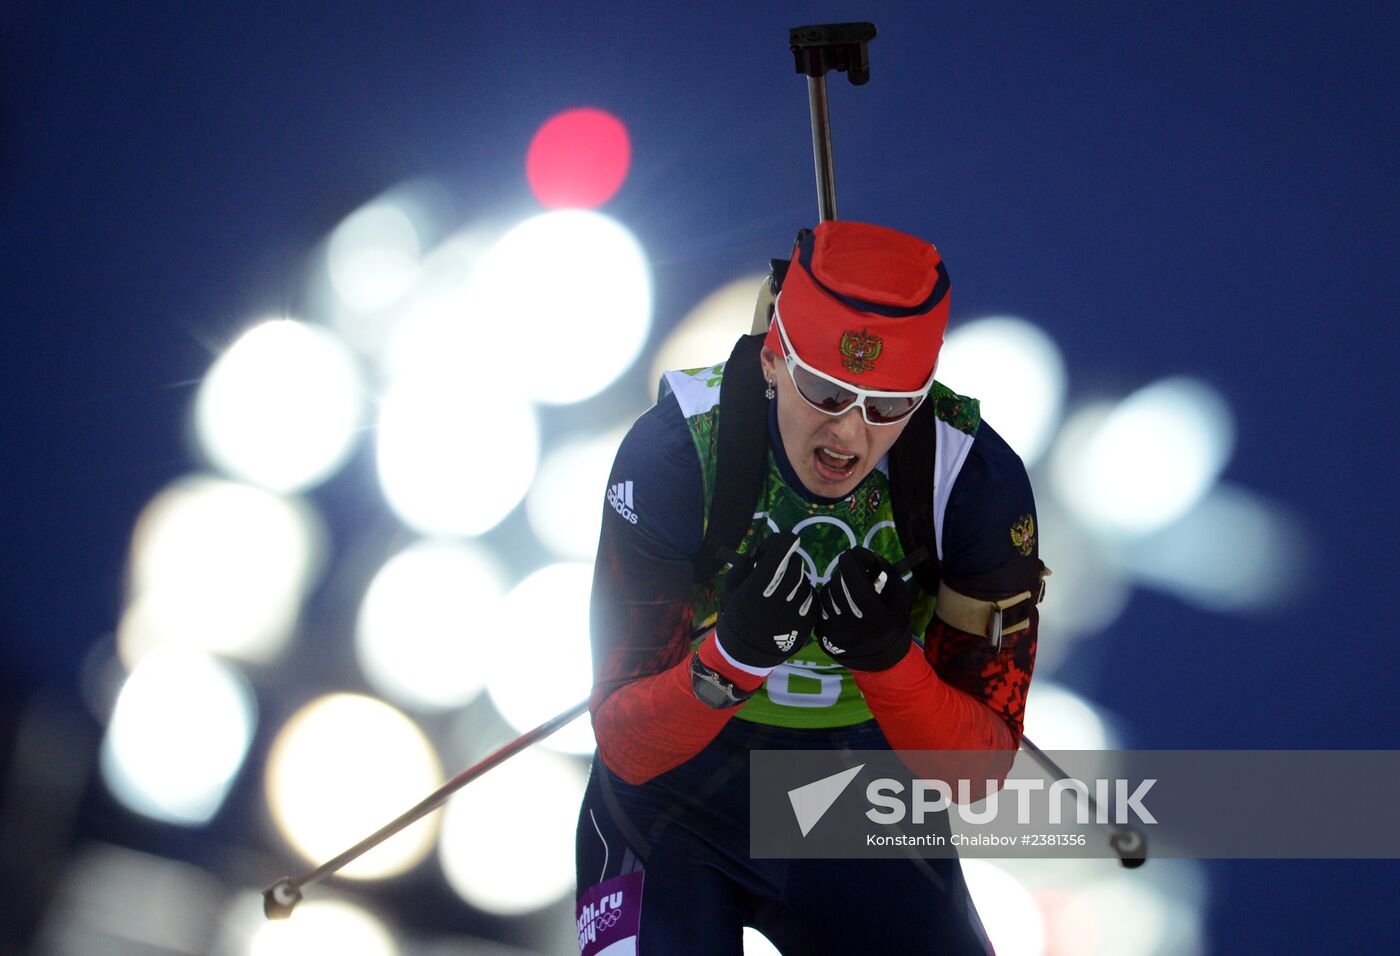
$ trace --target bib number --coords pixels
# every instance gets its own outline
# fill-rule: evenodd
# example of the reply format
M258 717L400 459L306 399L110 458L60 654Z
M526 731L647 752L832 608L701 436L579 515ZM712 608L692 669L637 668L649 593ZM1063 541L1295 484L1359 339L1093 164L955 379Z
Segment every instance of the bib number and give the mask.
M833 706L840 697L842 678L839 674L820 671L784 663L770 673L766 682L766 690L770 700L780 705L805 708L824 708Z

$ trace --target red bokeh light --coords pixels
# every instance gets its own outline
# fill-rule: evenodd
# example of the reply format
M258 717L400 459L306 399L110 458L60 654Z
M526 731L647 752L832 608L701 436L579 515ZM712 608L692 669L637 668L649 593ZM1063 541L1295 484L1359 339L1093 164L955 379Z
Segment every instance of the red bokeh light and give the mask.
M630 139L623 122L607 112L591 108L578 108L557 114L544 123L534 135L527 153L526 172L529 185L537 198L546 208L596 208L616 194L627 174L631 156Z

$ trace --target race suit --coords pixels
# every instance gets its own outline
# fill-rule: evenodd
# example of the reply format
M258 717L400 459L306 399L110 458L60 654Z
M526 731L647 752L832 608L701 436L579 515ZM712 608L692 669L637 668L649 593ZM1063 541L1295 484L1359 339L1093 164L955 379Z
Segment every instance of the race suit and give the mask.
M577 852L580 950L632 933L639 953L739 953L742 926L755 926L786 953L854 953L890 946L894 952L983 953L990 950L955 859L751 860L748 855L748 752L753 749L1014 750L1018 744L1035 654L1037 615L994 650L986 636L953 629L935 616L934 597L917 589L910 621L916 640L901 663L883 672L850 672L812 641L770 674L760 690L738 709L713 710L695 698L690 686L689 656L712 630L725 576L697 583L693 574L714 492L716 427L723 365L665 374L662 399L635 423L620 447L608 484L591 604L595 687L589 704L599 747L579 821ZM1039 588L1040 568L1032 492L1021 460L980 417L977 403L935 383L932 392L938 447L933 485L936 547L943 579L964 594L988 600ZM770 402L768 472L751 526L738 550L747 551L778 530L797 532L808 573L817 587L827 582L840 552L861 545L896 564L902 557L883 460L846 498L816 497L801 484L787 459Z

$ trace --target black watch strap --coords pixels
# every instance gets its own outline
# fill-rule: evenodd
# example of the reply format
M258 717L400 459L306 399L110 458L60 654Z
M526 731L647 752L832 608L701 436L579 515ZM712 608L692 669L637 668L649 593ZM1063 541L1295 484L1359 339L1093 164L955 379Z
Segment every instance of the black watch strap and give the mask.
M756 690L744 690L737 687L727 678L701 661L698 647L692 653L690 668L692 689L697 699L714 709L724 709L737 706L745 702L755 694Z

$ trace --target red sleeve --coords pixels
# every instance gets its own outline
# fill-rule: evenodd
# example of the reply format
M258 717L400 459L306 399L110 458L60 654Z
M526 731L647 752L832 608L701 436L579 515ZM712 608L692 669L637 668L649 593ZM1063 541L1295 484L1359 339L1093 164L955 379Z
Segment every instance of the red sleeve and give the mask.
M623 685L601 701L594 702L593 721L601 758L608 768L630 784L640 784L685 762L709 744L739 708L713 709L696 698L691 687L689 653L678 663L661 672ZM713 631L700 646L701 662L725 675L743 690L757 689L763 678L746 674L731 667L716 648Z
M892 748L899 750L1013 750L1019 746L1026 697L1034 660L1037 613L1032 611L1029 628L1004 637L1000 653L994 653L985 637L964 633L935 618L929 627L923 652L914 644L898 665L883 672L852 672L855 680Z
M673 398L653 408L638 421L621 446L608 486L621 492L621 497L605 504L594 574L590 616L594 680L589 706L602 763L629 783L642 783L687 761L712 741L738 708L714 710L693 696L689 674L695 597L693 553L699 549L704 505L698 458L678 406ZM744 689L756 689L762 678L740 672L721 657L711 634L700 646L702 660Z

